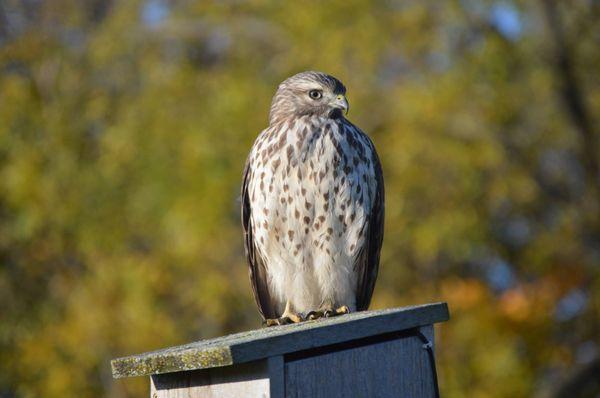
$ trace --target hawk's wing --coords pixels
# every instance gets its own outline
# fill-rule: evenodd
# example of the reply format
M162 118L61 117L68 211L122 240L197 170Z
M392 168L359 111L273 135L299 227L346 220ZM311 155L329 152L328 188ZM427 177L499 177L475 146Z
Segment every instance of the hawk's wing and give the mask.
M242 223L244 231L244 240L245 252L249 267L249 273L254 296L260 312L264 319L269 318L273 319L278 317L275 311L275 307L269 293L267 282L267 275L265 265L263 260L256 248L252 232L252 224L250 201L248 189L249 179L252 172L250 165L250 156L249 156L244 169L241 197L241 211Z
M383 175L381 165L373 144L368 137L364 135L370 144L372 151L372 158L375 175L376 184L375 195L369 219L368 230L366 234L364 243L357 257L354 267L358 275L357 298L356 304L358 311L367 310L369 306L377 277L380 257L380 250L382 245L384 229L384 186Z

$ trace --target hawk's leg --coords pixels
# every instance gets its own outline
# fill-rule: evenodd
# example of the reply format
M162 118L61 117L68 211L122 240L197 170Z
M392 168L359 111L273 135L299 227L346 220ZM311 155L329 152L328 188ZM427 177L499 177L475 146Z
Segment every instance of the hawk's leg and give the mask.
M312 320L324 317L326 318L340 315L349 313L350 311L348 306L344 305L337 308L334 308L331 306L324 307L323 309L316 311L310 311L306 316L306 320Z
M304 321L306 319L300 314L296 313L291 310L291 306L289 300L286 304L286 307L281 317L272 319L267 319L262 323L267 327L271 326L282 325L297 323Z

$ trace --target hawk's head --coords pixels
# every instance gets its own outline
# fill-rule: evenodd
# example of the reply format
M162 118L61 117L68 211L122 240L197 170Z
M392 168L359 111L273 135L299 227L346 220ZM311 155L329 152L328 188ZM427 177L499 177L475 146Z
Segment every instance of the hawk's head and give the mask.
M313 115L332 118L343 117L342 112L348 112L349 105L345 97L346 88L338 79L322 72L308 71L299 73L287 79L280 84L272 102L270 114L270 124L306 115Z

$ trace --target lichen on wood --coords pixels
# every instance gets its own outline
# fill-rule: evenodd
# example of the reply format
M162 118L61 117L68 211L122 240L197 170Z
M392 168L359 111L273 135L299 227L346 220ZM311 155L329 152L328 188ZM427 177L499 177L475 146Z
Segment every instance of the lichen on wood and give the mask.
M226 366L329 345L427 325L448 320L449 316L446 303L434 303L416 306L353 313L336 317L304 322L298 324L279 326L248 331L151 352L115 359L111 362L113 377L118 378L149 375Z

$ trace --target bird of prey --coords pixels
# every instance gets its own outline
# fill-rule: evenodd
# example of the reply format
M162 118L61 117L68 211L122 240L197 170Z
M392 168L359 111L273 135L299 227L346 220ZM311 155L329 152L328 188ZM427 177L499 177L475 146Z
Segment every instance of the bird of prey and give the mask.
M265 324L271 326L365 310L369 307L377 275L384 224L384 185L380 161L370 138L344 117L350 107L345 96L346 88L337 78L321 72L308 71L294 75L280 84L272 101L268 126L257 138L247 159L243 175L242 194L242 217L246 253L254 296Z

